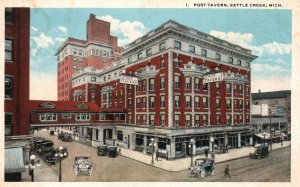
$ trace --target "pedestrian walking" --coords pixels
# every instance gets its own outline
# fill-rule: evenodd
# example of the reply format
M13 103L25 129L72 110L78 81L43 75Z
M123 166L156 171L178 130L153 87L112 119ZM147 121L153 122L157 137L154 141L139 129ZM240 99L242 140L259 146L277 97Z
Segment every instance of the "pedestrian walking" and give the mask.
M213 152L211 152L211 157L214 161L215 159L215 153Z
M168 160L168 150L166 150L166 160Z
M158 150L156 150L156 151L156 159L154 160L158 161L158 155L159 157Z
M227 175L230 179L229 167L229 164L227 164L224 172L224 176L227 177Z
M205 156L208 157L208 152L209 152L207 148L205 148L204 153L205 151Z
M121 154L121 147L120 146L118 151L120 156Z

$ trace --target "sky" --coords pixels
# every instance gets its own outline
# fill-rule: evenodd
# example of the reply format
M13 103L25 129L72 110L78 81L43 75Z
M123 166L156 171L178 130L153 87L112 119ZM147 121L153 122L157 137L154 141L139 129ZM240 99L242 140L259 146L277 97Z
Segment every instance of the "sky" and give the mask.
M123 46L131 42L140 37L171 19L187 26L252 50L252 54L259 56L251 64L251 71L252 75L251 90L255 94L260 88L261 92L291 89L291 42L292 16L290 10L254 9L168 9L125 9L111 8L97 9L61 8L57 9L45 8L32 8L30 14L30 99L35 100L57 100L57 60L55 54L60 45L64 42L67 37L71 37L84 40L86 39L86 24L90 14L95 14L97 18L111 22L111 34L119 38L118 44Z

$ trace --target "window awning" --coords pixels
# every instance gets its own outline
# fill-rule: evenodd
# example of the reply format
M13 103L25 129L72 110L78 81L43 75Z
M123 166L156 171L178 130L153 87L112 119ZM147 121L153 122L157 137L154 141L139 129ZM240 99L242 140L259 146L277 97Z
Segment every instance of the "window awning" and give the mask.
M25 170L23 156L23 148L21 147L16 147L12 148L6 148L5 151L5 173L9 173L24 172Z

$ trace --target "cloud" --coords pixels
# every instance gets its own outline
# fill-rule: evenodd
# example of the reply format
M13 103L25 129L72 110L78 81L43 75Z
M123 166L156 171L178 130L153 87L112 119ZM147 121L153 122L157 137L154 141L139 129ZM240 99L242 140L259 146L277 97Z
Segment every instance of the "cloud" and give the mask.
M268 73L275 74L286 72L289 72L290 70L285 68L282 66L278 65L274 63L275 64L269 64L265 63L263 64L257 63L253 63L251 66L252 72L254 72L256 74L262 73L266 73L266 69L268 72Z
M209 34L216 37L230 42L234 44L239 45L245 48L251 49L255 55L261 56L262 55L273 55L278 54L280 55L285 54L289 54L291 51L291 44L285 44L274 41L273 42L264 44L260 46L255 46L251 44L253 40L254 37L252 33L247 33L229 32L225 32L212 30Z
M39 30L37 28L32 26L31 29L36 32L37 31Z
M114 18L110 15L107 15L103 16L97 17L99 19L104 20L111 23L111 30L112 34L116 35L119 34L123 35L123 39L119 37L119 45L125 45L131 42L145 34L145 27L143 23L138 21L122 21L118 19Z
M68 31L68 29L67 28L63 26L59 26L58 29L60 31L64 33L67 33Z
M67 39L65 38L58 37L53 40L60 42L63 42Z
M50 44L53 45L54 43L53 39L52 38L47 36L42 32L41 31L40 36L36 37L33 37L33 39L38 48L48 48Z
M34 56L36 55L38 48L35 48L31 49L31 55Z
M38 72L31 72L30 77L30 99L33 100L57 100L57 78L55 73L51 74L44 73ZM41 81L42 79L42 83L41 85Z

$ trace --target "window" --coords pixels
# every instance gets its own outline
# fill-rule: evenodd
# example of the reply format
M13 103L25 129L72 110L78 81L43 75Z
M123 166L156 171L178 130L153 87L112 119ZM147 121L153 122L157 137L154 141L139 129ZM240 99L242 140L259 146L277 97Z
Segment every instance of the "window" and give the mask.
M90 119L90 114L86 113L79 113L77 114L76 115L76 121L89 121Z
M238 100L235 99L234 102L234 109L237 109L238 107Z
M208 83L204 83L203 86L203 90L207 91L208 89Z
M179 125L179 115L177 114L176 113L174 117L175 119L175 124L178 125Z
M243 109L243 100L240 100L240 109Z
M154 99L156 98L152 97L149 97L149 108L154 108Z
M217 109L220 109L220 98L216 98L216 105Z
M5 136L9 136L12 135L12 114L5 114Z
M226 117L226 122L227 124L231 124L231 115L227 114Z
M239 123L237 121L238 115L234 115L234 124L235 124Z
M161 77L160 78L160 89L164 89L165 87L165 77L163 76Z
M163 107L161 108L165 107L165 96L163 95L161 96L160 97L160 107Z
M162 114L160 115L161 125L163 125L165 124L165 114Z
M13 98L13 78L11 77L5 77L5 98Z
M119 141L123 141L123 132L121 131L117 131L117 140Z
M216 82L216 92L218 92L219 94L220 90L220 83L218 82Z
M207 98L208 97L203 97L203 108L207 108L208 107Z
M140 115L137 115L136 118L137 123L140 123Z
M5 39L5 60L12 61L13 59L13 55L12 57L13 50L12 52L13 48L13 43L11 39Z
M176 67L180 67L180 60L181 59L177 58L175 60L175 65Z
M195 89L198 90L200 89L200 79L199 78L195 78Z
M191 124L191 115L185 115L186 122L186 126L190 126Z
M234 84L234 92L236 95L237 91L237 86L238 85Z
M174 87L175 89L179 89L180 88L179 77L180 76L175 76Z
M148 56L152 55L152 49L150 48L146 50L146 56Z
M53 113L44 113L39 115L39 120L42 121L57 121L57 114Z
M231 84L227 83L226 86L226 93L231 93Z
M233 58L232 57L228 57L228 63L233 64Z
M185 89L189 90L190 89L191 89L190 77L185 77Z
M146 125L146 118L147 116L146 115L142 115L143 119L143 124Z
M189 48L189 52L191 53L195 53L195 46L190 45Z
M132 115L130 114L129 113L128 118L129 123L132 123Z
M201 97L197 96L195 98L195 108L200 108L200 98Z
M63 113L62 115L62 119L71 119L71 114L69 113Z
M197 114L195 116L195 123L198 127L200 123L200 116L201 115Z
M241 60L237 60L237 65L241 66L242 63Z
M154 83L155 79L149 79L149 90L153 91L154 89Z
M140 99L138 97L136 100L136 108L140 108Z
M11 8L5 8L5 23L13 23L13 9Z
M226 107L227 109L231 109L231 99L226 99Z
M146 89L146 80L144 80L146 79L142 80L142 91L145 91Z
M219 114L217 114L216 118L217 116L217 124L221 124L221 120L220 122L221 118L221 115Z
M203 49L201 49L201 55L203 56L207 56L207 50Z
M132 61L132 57L129 57L128 59L128 63L131 63Z
M240 114L239 117L239 123L243 123L243 115Z
M207 115L205 113L203 116L203 124L206 125L207 125L208 121L207 123Z
M216 60L221 60L221 55L218 53L216 53L215 56Z
M160 65L161 68L164 68L165 67L165 63L164 59L162 59Z
M239 88L240 94L243 94L243 85L239 85Z
M164 42L159 44L159 49L162 50L166 48L166 43Z
M155 115L151 114L149 116L149 123L152 127L154 124L154 116Z
M91 81L94 82L96 82L96 77L91 77Z
M174 48L181 49L181 42L177 41L174 41Z
M80 49L78 49L78 55L82 55L82 50ZM97 51L98 53L98 50Z
M143 97L142 100L142 108L146 108L146 97Z
M138 59L141 59L142 57L142 53L140 53L142 52L138 53Z
M72 53L73 51L73 55L76 55L77 53L77 49L75 48L74 47ZM93 48L93 50L94 50L94 49Z
M186 101L186 107L189 108L191 107L191 96L187 96L185 97Z
M174 101L175 107L180 107L180 97L177 95L175 95L175 103Z

